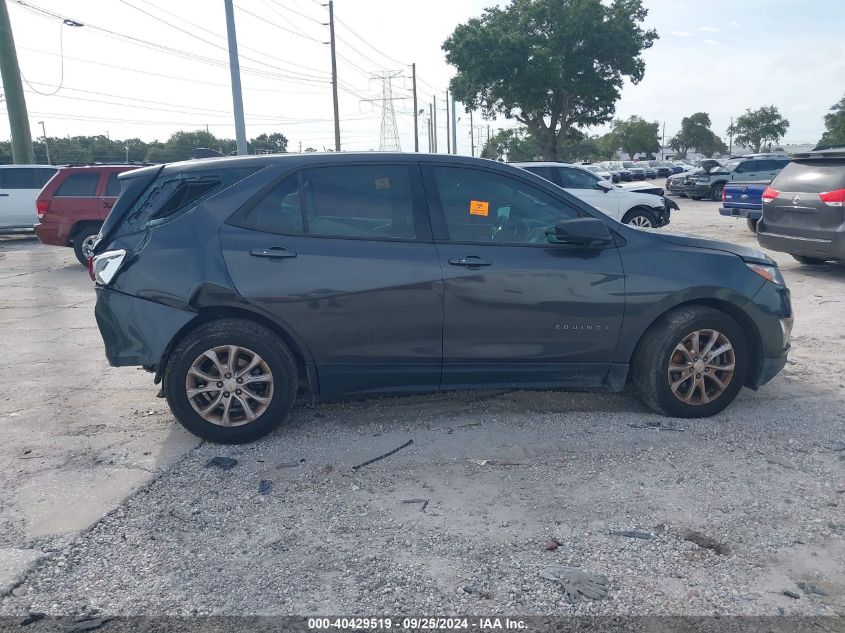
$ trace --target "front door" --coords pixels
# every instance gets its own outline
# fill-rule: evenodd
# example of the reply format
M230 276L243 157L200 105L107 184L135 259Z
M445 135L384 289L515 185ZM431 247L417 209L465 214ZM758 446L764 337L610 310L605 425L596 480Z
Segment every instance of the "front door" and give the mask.
M599 186L600 178L586 170L568 167L559 167L560 178L563 188L573 195L583 200L595 208L604 212L614 219L618 219L619 211L619 191L615 187L608 190Z
M436 389L440 381L442 354L443 303L441 271L425 211L419 169L415 164L381 163L312 167L288 176L237 213L221 230L221 242L227 266L237 291L257 308L282 325L305 346L316 365L321 394L372 391Z
M572 203L518 177L496 170L450 165L425 168L425 180L436 243L444 278L444 357L443 386L530 384L536 386L589 386L601 384L607 375L622 325L625 283L620 257L614 245L597 248L549 243L556 221L588 214Z

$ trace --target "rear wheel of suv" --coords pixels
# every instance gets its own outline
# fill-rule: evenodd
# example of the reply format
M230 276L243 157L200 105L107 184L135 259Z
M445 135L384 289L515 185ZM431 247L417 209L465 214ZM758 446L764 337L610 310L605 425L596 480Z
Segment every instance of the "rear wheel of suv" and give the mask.
M710 195L710 201L721 201L722 197L722 193L724 188L724 183L717 183L711 188Z
M807 265L812 265L817 266L824 265L827 261L823 259L803 256L792 254L792 257L801 263Z
M171 410L179 422L192 433L206 440L221 443L241 443L253 441L266 435L285 421L295 400L297 388L297 371L293 357L286 344L272 331L251 321L236 319L220 319L201 325L182 340L172 352L164 374L164 390Z
M644 228L656 228L659 226L657 218L653 212L643 208L637 207L630 210L623 218L623 223Z
M80 263L87 267L89 256L93 254L92 250L100 229L98 225L87 225L80 228L74 233L73 242L73 247L75 255Z
M721 411L731 403L743 386L750 363L750 349L742 328L728 315L718 310L702 306L680 307L666 314L649 329L640 341L633 362L633 383L642 400L655 411L674 417L694 418L711 416Z

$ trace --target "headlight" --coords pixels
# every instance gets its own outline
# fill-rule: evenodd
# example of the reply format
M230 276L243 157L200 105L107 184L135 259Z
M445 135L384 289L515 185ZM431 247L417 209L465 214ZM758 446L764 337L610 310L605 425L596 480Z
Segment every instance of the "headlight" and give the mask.
M785 282L779 269L777 266L764 265L753 263L747 263L748 268L762 277L767 280L778 285L785 286Z

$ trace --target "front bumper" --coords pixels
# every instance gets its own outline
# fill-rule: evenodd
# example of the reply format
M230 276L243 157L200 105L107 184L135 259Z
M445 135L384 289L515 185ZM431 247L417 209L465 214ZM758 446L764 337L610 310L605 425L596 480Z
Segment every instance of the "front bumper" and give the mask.
M760 369L755 381L748 386L754 389L764 385L773 379L784 367L787 361L787 354L788 350L784 350L783 354L772 357L763 357Z
M685 192L688 197L698 197L702 198L710 196L712 184L710 183L693 183L685 185Z
M193 312L179 309L132 296L107 288L96 287L97 298L95 316L105 347L106 358L111 366L139 366L154 367L160 363L169 345L178 332L198 315Z

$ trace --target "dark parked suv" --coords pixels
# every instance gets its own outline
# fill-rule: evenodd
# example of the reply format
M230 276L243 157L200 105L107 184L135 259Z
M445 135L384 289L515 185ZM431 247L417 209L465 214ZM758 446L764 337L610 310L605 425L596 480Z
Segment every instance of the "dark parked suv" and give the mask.
M324 395L500 387L553 388L606 387L621 391L629 383L651 408L671 416L700 417L715 414L729 404L744 385L755 389L770 380L785 365L792 321L789 293L775 263L758 251L720 242L642 230L621 224L540 177L502 163L454 156L376 153L340 153L210 159L147 168L121 174L122 194L103 226L91 267L97 286L96 316L111 365L141 365L155 374L176 418L193 433L216 442L242 442L259 438L284 421L297 394Z
M763 193L763 214L758 226L758 242L767 248L791 254L798 260L807 264L821 264L829 260L845 261L845 162L845 148L834 148L793 155L793 162L784 168Z

